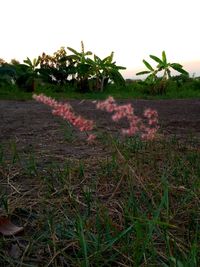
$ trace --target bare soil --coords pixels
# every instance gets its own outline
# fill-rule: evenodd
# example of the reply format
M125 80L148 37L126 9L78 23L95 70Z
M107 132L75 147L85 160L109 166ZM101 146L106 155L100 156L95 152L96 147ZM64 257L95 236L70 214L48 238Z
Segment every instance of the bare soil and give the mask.
M48 156L53 156L57 159L67 157L76 159L89 158L93 158L97 156L105 156L107 153L103 146L98 143L93 145L87 143L85 133L81 133L75 129L70 135L70 129L64 121L60 118L52 115L50 108L44 104L33 101L8 101L0 100L0 143L10 143L14 142L17 146L18 150L24 153L32 148L38 153ZM160 130L159 131L162 136L176 135L180 139L185 140L187 136L192 136L199 140L200 138L200 100L118 100L118 104L131 103L135 109L136 114L141 115L144 109L149 107L157 110L159 115ZM102 131L109 131L113 134L120 134L120 129L127 126L125 122L115 123L111 120L111 116L106 112L97 110L91 100L70 100L66 101L71 104L77 114L84 116L85 118L95 120L98 129Z

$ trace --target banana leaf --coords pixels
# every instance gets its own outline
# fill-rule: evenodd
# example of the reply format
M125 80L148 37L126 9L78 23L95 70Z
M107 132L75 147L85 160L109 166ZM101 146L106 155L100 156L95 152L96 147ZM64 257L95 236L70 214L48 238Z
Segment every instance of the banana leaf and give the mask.
M181 68L176 66L176 64L174 65L175 64L171 64L171 67L175 70L182 74L187 75L188 75L188 72L181 67Z
M136 74L136 75L140 75L147 74L151 73L151 71L142 71L137 73Z
M29 57L28 57L24 60L22 61L31 67L33 67L33 65Z
M180 64L176 63L172 63L169 65L173 68L175 67L178 68L182 68L184 67Z
M145 60L143 60L143 62L148 69L152 71L154 71L153 67Z
M85 53L83 54L87 56L87 55L91 55L94 54L90 51L88 51Z
M114 56L114 52L111 52L111 54L100 61L102 61L102 63L113 64L112 61ZM114 63L115 63L115 62L114 61Z
M162 60L165 66L167 63L166 54L164 50L162 53Z
M109 78L116 84L121 86L125 86L125 81L123 77L120 72L113 70L112 69L109 73Z
M153 55L150 55L150 59L151 58L155 61L159 63L159 65L163 65L163 61L157 57Z
M80 56L80 53L78 52L74 49L70 47L68 47L66 48L75 54L75 55Z
M98 62L102 61L101 60L98 56L94 54L94 60Z

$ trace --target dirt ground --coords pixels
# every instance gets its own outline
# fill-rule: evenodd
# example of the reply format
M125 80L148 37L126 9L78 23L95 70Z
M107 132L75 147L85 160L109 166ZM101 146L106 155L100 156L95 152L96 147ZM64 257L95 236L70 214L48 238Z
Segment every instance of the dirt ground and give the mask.
M67 129L67 123L60 118L52 115L50 108L44 104L34 101L6 101L0 100L0 144L5 143L15 143L18 150L24 153L30 151L33 147L35 152L41 155L52 156L59 158L67 157L76 159L87 158L93 158L98 155L105 156L107 152L100 144L91 145L86 142L85 133L81 133L74 129L72 133ZM198 141L200 138L200 100L118 100L118 104L131 103L135 109L136 115L141 115L144 109L150 107L157 110L159 115L160 133L163 136L175 135L179 138L184 139L190 135L194 136ZM103 131L109 131L113 133L120 133L120 127L127 127L126 122L116 123L112 122L110 114L104 111L96 110L95 105L91 100L70 100L69 102L72 106L77 114L81 115L88 119L92 119L96 121L97 128Z

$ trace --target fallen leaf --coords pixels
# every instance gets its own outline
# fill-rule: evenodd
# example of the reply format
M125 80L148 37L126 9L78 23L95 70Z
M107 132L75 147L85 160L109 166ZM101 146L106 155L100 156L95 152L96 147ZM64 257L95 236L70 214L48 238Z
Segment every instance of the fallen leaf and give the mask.
M19 227L15 225L6 217L0 217L0 233L6 236L14 235L19 233L19 232L23 231L23 227Z

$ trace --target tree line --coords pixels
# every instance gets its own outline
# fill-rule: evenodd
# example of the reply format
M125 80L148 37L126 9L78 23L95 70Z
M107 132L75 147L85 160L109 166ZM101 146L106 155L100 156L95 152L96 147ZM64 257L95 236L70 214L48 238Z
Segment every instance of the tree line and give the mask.
M47 55L46 53L42 53L39 57L32 60L28 57L21 63L13 58L9 64L2 59L0 59L0 84L14 84L31 92L35 90L35 86L36 80L40 80L43 83L62 85L69 84L75 87L79 92L98 91L103 91L110 80L118 85L124 85L125 81L119 70L125 69L127 68L121 66L117 66L113 60L114 56L114 51L108 56L102 59L90 51L85 51L83 42L81 42L81 51L79 52L70 47L67 47L67 51L64 47L62 47L52 55ZM66 52L70 50L70 55Z

